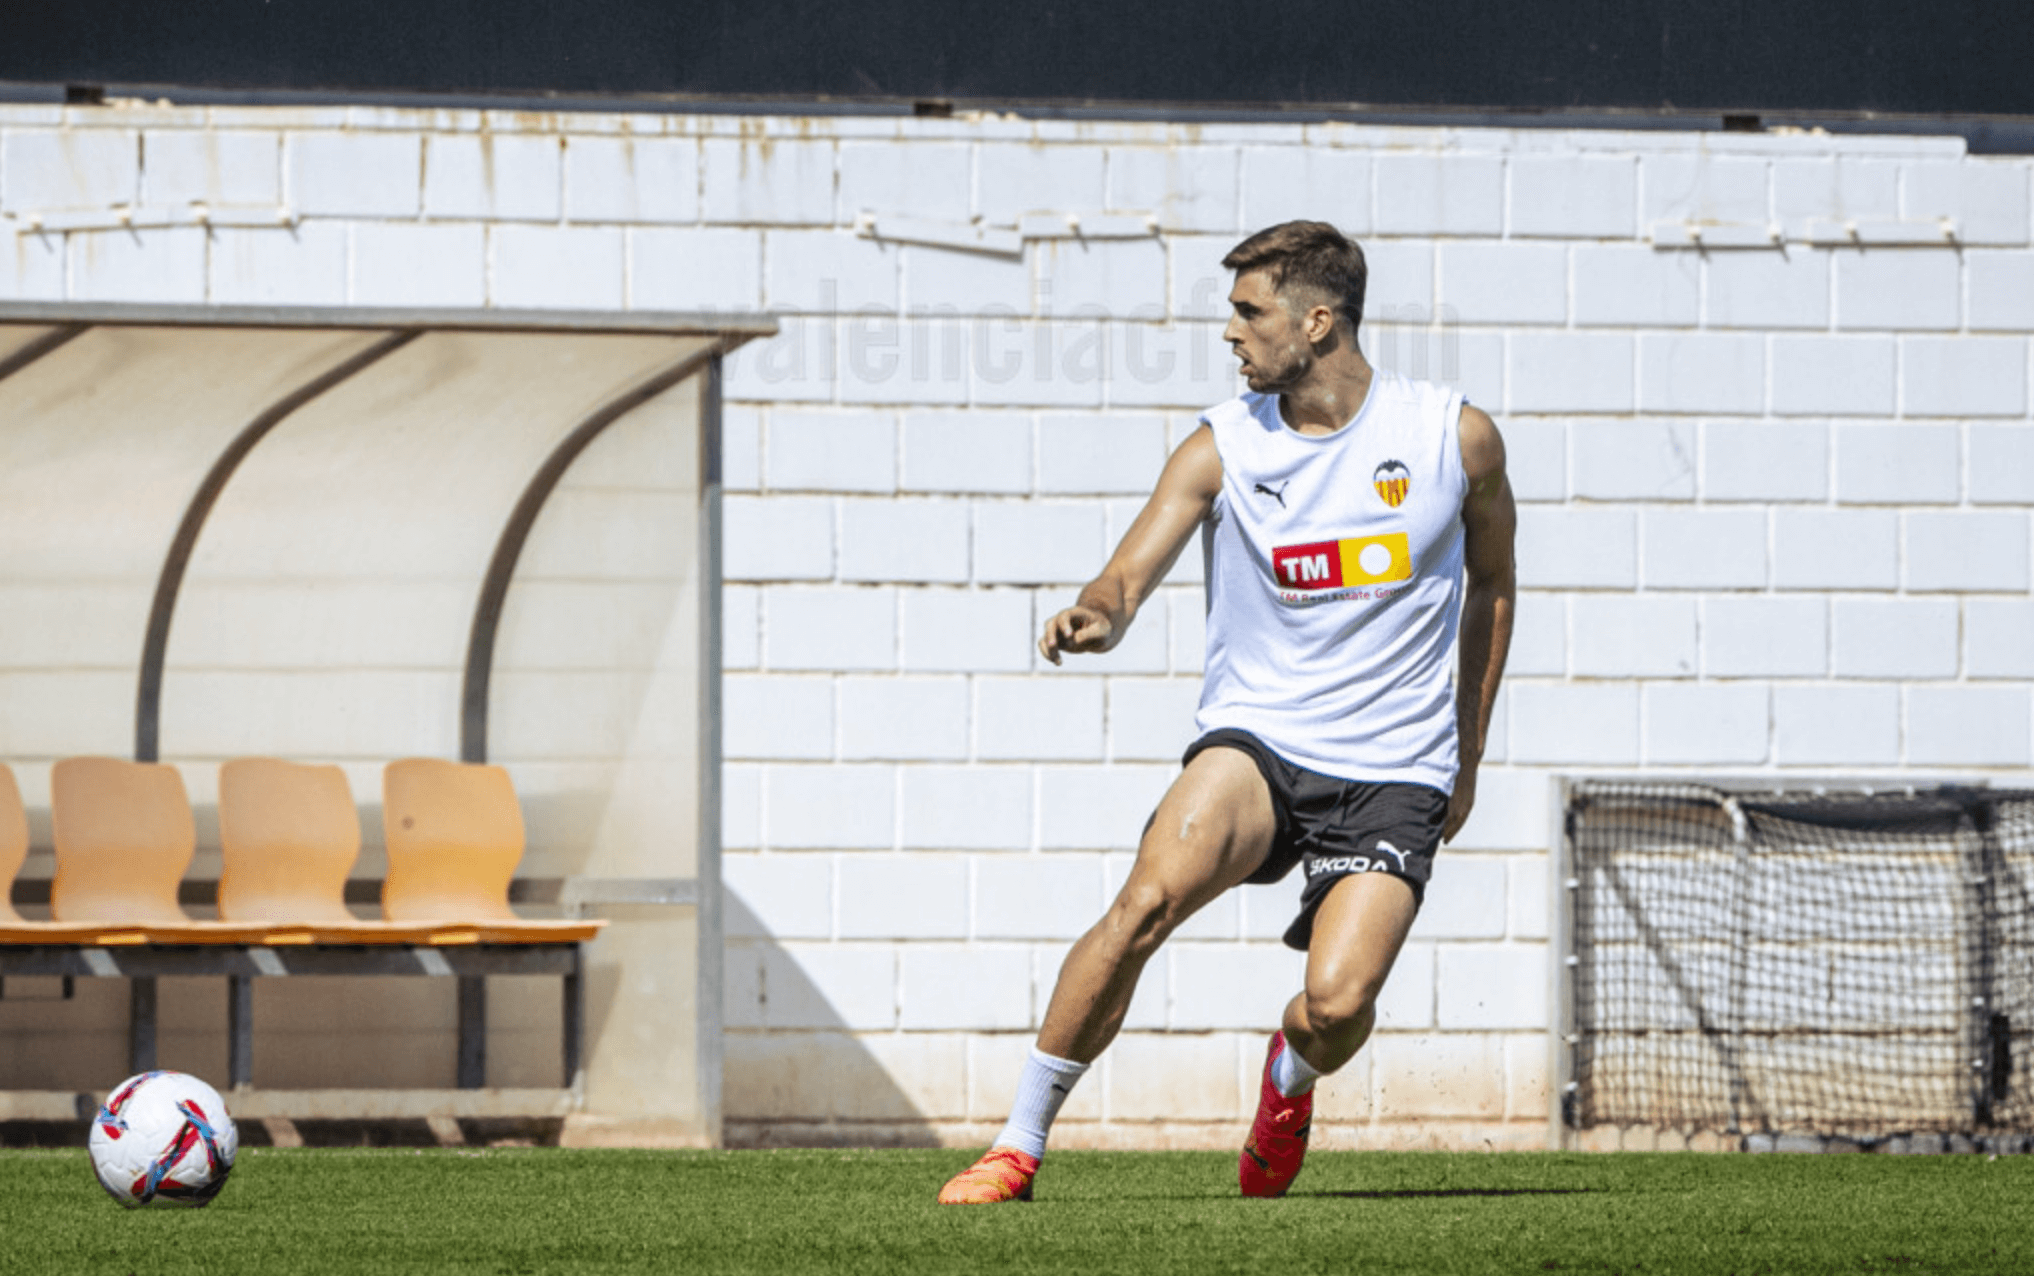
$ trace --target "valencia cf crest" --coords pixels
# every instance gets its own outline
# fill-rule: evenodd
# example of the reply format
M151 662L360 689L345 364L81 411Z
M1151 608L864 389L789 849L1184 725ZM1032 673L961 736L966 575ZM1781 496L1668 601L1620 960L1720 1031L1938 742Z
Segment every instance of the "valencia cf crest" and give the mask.
M1396 508L1402 504L1409 492L1410 480L1410 469L1403 463L1396 460L1386 460L1375 469L1373 476L1373 483L1378 493L1388 506Z

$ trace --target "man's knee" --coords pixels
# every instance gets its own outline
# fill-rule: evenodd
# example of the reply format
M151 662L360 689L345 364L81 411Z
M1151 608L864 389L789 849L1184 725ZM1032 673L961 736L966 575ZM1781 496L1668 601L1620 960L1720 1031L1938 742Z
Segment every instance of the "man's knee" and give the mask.
M1146 956L1162 944L1193 909L1185 895L1161 882L1133 878L1120 891L1108 914L1108 927L1131 952Z
M1331 1035L1352 1029L1365 1022L1366 1016L1374 1015L1376 1001L1382 989L1383 981L1355 979L1317 986L1310 983L1304 994L1304 1007L1308 1023L1314 1032Z

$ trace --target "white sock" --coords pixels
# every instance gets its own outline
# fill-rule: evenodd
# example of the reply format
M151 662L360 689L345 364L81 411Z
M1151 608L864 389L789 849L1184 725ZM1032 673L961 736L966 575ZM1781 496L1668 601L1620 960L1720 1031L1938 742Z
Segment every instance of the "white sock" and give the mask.
M1272 1083L1281 1095L1290 1098L1311 1091L1322 1073L1307 1062L1287 1040L1273 1062L1271 1072Z
M1050 1127L1075 1083L1088 1069L1089 1065L1045 1055L1034 1046L1030 1051L1022 1072L1015 1101L1006 1125L994 1141L994 1145L1013 1147L1034 1157L1043 1157Z

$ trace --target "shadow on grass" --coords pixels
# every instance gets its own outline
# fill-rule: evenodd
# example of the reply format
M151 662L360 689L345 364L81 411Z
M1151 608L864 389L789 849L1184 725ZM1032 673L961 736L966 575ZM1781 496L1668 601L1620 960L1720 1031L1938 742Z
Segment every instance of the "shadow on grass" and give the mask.
M1289 1198L1392 1199L1466 1197L1500 1197L1583 1194L1599 1190L1591 1188L1447 1188L1443 1189L1347 1190L1295 1191L1286 1193Z

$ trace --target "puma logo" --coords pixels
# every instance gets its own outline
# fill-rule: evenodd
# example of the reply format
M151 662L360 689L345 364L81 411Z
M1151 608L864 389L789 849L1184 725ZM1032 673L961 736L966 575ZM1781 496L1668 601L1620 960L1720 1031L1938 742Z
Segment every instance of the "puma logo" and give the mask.
M1289 479L1286 484L1281 484L1279 488L1275 490L1263 483L1256 483L1252 492L1274 496L1283 510L1286 506L1282 494L1285 487L1289 486Z

